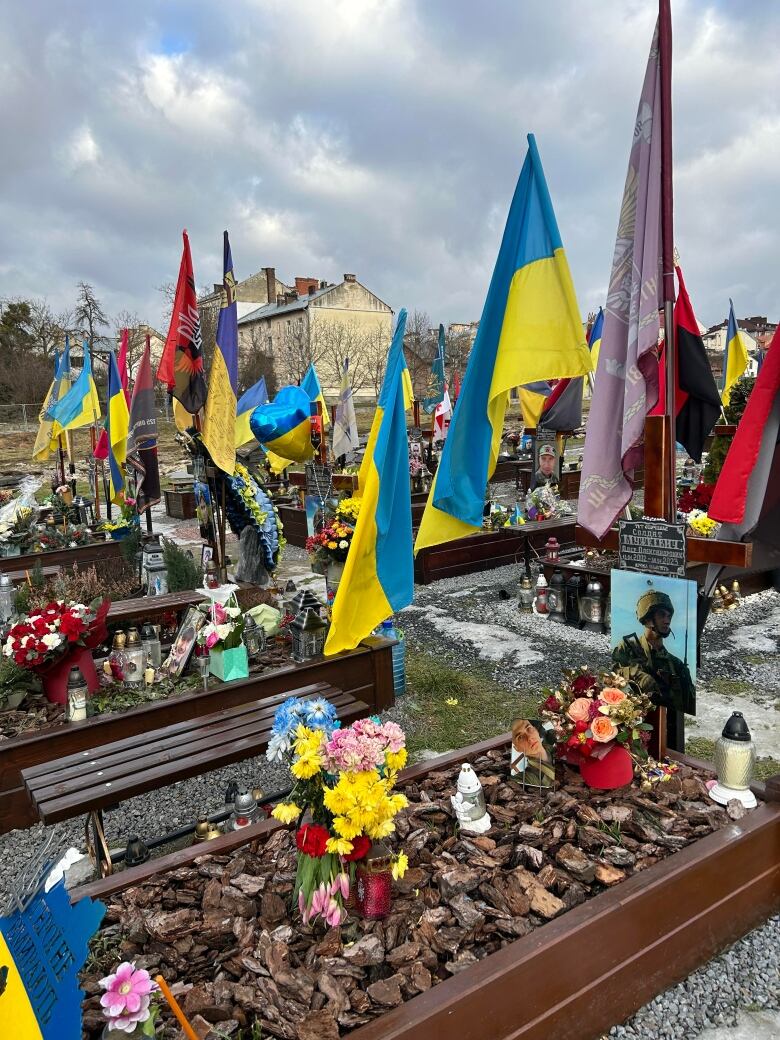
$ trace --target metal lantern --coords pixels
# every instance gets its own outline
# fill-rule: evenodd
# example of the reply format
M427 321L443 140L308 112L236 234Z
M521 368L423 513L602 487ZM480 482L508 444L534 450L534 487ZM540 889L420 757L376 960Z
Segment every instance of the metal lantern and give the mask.
M142 551L142 584L146 589L146 596L158 596L168 594L168 583L167 568L165 564L163 551L158 538L154 537L145 542Z
M356 908L363 918L371 920L384 919L390 913L392 885L392 858L387 846L379 842L372 844L364 859L359 862L356 872Z
M4 574L0 576L0 621L4 623L9 621L14 613L14 587L8 574Z
M717 775L717 782L709 791L710 797L720 804L725 805L730 801L736 799L746 808L756 808L757 801L750 788L756 756L755 748L746 722L741 712L734 711L728 720L715 746L714 764Z
M265 649L265 631L257 623L253 616L248 613L244 618L243 641L246 647L248 656L250 660L256 660L262 654Z
M603 584L593 576L586 586L585 594L581 600L581 615L582 627L587 630L604 633L606 629L605 622L605 598Z
M141 642L145 657L147 661L151 658L151 664L155 669L159 669L162 663L161 646L161 642L157 633L156 627L147 621L142 627L140 631Z
M534 602L534 606L537 614L548 614L548 587L546 579L543 572L540 572L537 579L536 586L536 597Z
M257 822L261 817L261 812L251 792L244 789L236 794L233 804L233 810L226 824L226 830L238 830Z
M297 592L289 602L289 613L295 616L309 608L315 611L318 615L322 616L324 605L308 588Z
M584 575L577 573L573 573L569 578L566 584L565 619L566 623L575 626L579 627L581 616L581 598L582 588L584 581Z
M564 623L565 617L565 580L562 572L556 568L550 580L547 599L548 605L548 611L551 621Z
M104 665L104 672L114 677L118 681L124 681L126 677L127 662L126 649L126 633L121 630L117 630L114 634L111 650L107 661Z
M285 614L293 614L297 613L289 608L298 590L296 584L292 579L289 579L285 586L283 594L283 610Z
M327 629L327 625L312 608L308 608L296 615L289 627L292 639L292 657L294 661L301 663L315 658L321 655L324 647Z
M519 604L521 612L531 612L533 607L534 597L534 591L529 577L526 574L521 581L519 593Z
M131 836L128 840L125 853L125 863L126 867L138 866L144 863L150 859L150 850L144 841L136 836Z
M556 562L559 560L560 552L560 544L555 536L550 536L545 544L546 560L550 562Z
M124 680L126 685L133 687L141 686L144 681L144 674L146 663L146 658L138 629L132 626L128 631L125 646L125 656L126 662L124 672Z
M75 517L78 524L82 525L91 526L95 523L94 500L79 494L73 501L72 508L75 513Z
M67 695L65 717L67 722L79 722L87 719L87 701L89 693L88 685L81 672L80 668L75 667L70 670L67 687Z
M215 823L210 822L204 815L198 819L195 827L194 836L194 841L198 843L215 839L221 835L221 832Z

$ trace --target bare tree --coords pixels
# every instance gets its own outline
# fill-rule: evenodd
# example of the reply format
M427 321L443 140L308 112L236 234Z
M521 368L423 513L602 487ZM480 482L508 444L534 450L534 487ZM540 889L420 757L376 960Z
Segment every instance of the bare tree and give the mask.
M127 368L131 378L133 378L145 347L146 325L141 322L137 314L126 309L118 312L114 320L115 335L118 347L121 341L122 332L126 327L128 334Z
M404 351L415 394L424 390L427 385L431 365L436 353L437 341L437 331L432 329L430 316L424 311L414 310L408 318L404 338Z
M65 311L55 316L45 299L29 301L30 313L29 327L35 349L46 359L50 358L56 350L64 349L65 336L72 331L73 323L73 316L71 312Z
M216 336L220 307L219 297L215 297L213 292L204 289L198 301L198 310L200 318L203 357L205 372L210 372L216 341Z
M283 383L300 383L310 364L316 364L319 358L319 345L315 336L313 341L310 335L310 316L303 310L285 325L281 338L273 342L273 353Z
M311 328L312 354L318 358L320 383L333 387L339 387L345 360L349 361L350 380L354 393L372 383L370 354L376 345L374 333L374 329L362 327L356 322L348 322L315 320Z
M162 295L164 301L163 322L165 326L169 326L173 308L176 292L176 283L172 282L166 282L156 287L156 291Z
M273 356L267 349L268 334L257 324L253 324L242 330L239 340L239 393L243 393L257 382L264 376L266 381L266 387L270 398L274 397L278 388Z
M97 330L101 327L109 325L109 321L91 285L82 281L77 284L78 295L74 313L76 323L86 334L86 338L91 348L94 344Z
M445 336L445 365L450 381L456 371L462 377L465 371L473 342L473 338L469 332L462 331L452 332L448 330Z

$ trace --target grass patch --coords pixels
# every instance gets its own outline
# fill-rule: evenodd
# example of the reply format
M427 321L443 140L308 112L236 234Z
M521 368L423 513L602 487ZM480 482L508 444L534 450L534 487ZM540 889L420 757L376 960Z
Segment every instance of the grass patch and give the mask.
M462 747L508 731L515 718L537 716L538 692L510 690L496 683L477 667L471 666L467 672L452 666L426 653L410 651L407 646L407 696L411 702L404 724L410 758L415 761L424 749L443 752ZM447 700L456 700L458 704L447 704Z
M700 736L686 741L686 754L704 761L714 762L715 741ZM772 757L758 757L754 772L754 779L758 781L764 781L770 777L780 773L780 761Z
M740 680L736 680L720 677L715 677L706 685L714 692L725 696L738 695L750 692L753 688L752 684L748 682Z

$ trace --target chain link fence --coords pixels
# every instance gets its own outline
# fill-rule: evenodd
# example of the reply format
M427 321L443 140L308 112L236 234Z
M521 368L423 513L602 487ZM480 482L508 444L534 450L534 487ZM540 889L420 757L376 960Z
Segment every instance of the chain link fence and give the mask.
M42 403L22 403L0 404L0 432L34 431L38 429L41 411L43 407ZM157 416L158 422L173 422L173 415L169 399L166 394L163 400L157 402Z

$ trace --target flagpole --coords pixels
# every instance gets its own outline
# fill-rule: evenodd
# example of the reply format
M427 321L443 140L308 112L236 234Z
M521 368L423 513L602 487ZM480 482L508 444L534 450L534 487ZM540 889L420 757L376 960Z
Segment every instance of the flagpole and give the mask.
M664 309L665 371L666 396L664 410L668 433L668 465L665 480L668 490L665 500L666 519L673 522L676 518L676 413L677 349L673 317L675 296L674 273L673 190L671 77L672 69L672 29L670 0L659 0L659 49L661 116L661 227L662 249L662 284Z

